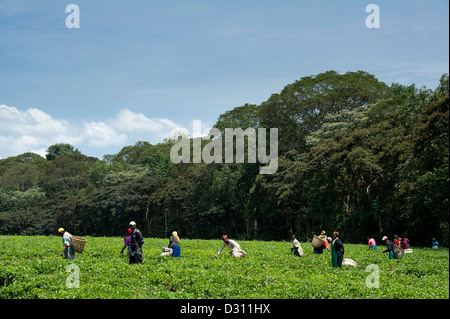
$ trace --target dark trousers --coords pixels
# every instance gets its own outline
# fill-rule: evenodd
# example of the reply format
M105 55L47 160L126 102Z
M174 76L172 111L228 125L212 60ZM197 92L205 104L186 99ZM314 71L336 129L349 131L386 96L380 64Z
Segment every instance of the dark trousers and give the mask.
M129 264L142 264L142 255L140 254L134 254L132 257L130 254L129 259Z
M175 245L171 247L173 251L172 256L173 257L180 257L180 250L181 252L180 246L176 245Z
M341 268L342 266L343 259L344 255L343 253L337 253L337 267Z

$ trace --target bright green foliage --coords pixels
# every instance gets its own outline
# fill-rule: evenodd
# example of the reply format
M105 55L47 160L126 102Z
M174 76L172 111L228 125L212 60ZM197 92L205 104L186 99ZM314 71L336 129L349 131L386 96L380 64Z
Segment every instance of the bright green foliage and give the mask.
M129 221L134 219L145 237L165 237L171 229L178 229L184 237L210 239L224 233L232 234L235 238L251 240L285 240L294 232L301 241L309 240L322 229L339 231L347 243L360 243L368 236L378 239L396 234L410 239L413 245L429 246L432 238L436 238L442 245L449 246L449 111L448 74L443 75L436 90L393 83L390 87L367 72L361 71L339 74L335 71L328 71L320 74L302 77L258 105L248 103L231 109L218 116L215 127L224 133L226 128L278 128L278 171L273 174L259 174L259 163L173 163L170 159L170 151L176 141L169 139L156 145L143 141L124 147L115 155L105 155L104 160L85 156L68 143L49 146L47 160L36 154L28 153L0 160L0 235L52 235L62 226L76 233L93 236L120 236ZM244 152L248 152L248 138L244 142ZM202 140L202 149L211 141ZM190 142L191 155L194 148L193 138Z
M55 144L49 147L47 151L46 159L49 160L53 160L62 155L78 154L78 155L82 153L77 149L75 149L72 145L63 143L59 143L61 144Z
M313 255L310 243L301 242L304 252L303 257L295 257L290 253L291 242L238 241L248 254L245 258L235 259L229 256L226 247L217 260L214 256L221 246L222 240L190 240L181 238L181 258L159 256L162 247L167 245L168 239L147 238L143 247L144 265L129 265L127 257L119 254L123 241L121 237L89 237L83 254L77 254L75 261L67 261L58 255L62 250L61 238L54 236L0 236L0 298L64 298L139 299L144 298L209 299L242 298L260 299L336 298L383 299L393 298L436 299L449 299L449 256L448 249L433 250L413 247L413 254L406 254L401 261L387 259L388 255L382 253L383 247L379 246L377 251L368 251L366 245L345 244L345 257L357 261L357 267L332 268L330 254L326 251L321 255ZM65 270L73 263L80 269L80 288L66 288L66 280L71 274ZM367 277L374 273L366 271L368 265L376 265L380 272L379 288L366 287Z

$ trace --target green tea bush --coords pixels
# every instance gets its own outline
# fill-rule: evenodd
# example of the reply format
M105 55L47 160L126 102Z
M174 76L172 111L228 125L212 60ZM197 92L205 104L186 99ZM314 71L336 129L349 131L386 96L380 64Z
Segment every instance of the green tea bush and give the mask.
M366 245L345 244L345 257L357 261L357 267L344 266L340 269L332 268L330 254L326 251L320 255L314 255L310 243L301 243L304 251L303 257L296 257L290 252L291 242L238 241L248 256L240 259L230 258L226 247L218 259L214 257L222 244L222 240L198 240L181 239L181 259L168 256L160 256L161 248L169 243L167 239L147 238L143 247L144 264L129 266L126 254L120 255L123 238L88 237L84 253L76 255L75 261L68 261L59 256L63 248L61 238L56 236L0 236L0 298L37 298L64 299L68 298L135 299L147 298L206 299L325 299L333 298L378 299L396 298L449 299L449 260L448 249L433 250L413 247L413 253L404 255L401 261L388 259L381 246L375 251L368 251ZM369 266L379 268L379 288L369 287L366 282L374 272L365 270ZM79 287L72 287L66 283L72 276L71 265L79 270Z

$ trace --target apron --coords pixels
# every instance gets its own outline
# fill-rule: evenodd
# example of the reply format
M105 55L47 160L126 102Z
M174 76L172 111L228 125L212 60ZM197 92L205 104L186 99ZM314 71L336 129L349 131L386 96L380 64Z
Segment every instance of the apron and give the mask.
M331 250L332 266L336 268L337 266L337 257L338 257L336 252L334 248L334 243L335 242L331 243Z

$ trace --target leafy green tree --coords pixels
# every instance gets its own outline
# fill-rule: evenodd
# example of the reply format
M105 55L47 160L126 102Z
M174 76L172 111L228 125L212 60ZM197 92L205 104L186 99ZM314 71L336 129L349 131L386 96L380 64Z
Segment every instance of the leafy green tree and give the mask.
M157 152L155 153L149 157L143 160L143 164L145 164L148 169L150 174L157 175L163 175L163 176L168 174L170 163L171 165L170 157L166 154L163 153L159 151L155 151Z
M30 153L25 153L18 156L8 158L0 161L0 186L12 191L25 191L30 188L39 186L46 162L44 158L36 154Z
M74 194L77 193L89 185L89 170L93 164L100 160L96 158L87 156L80 154L69 154L67 155L61 155L54 159L55 160L48 161L40 179L41 181L39 186L48 194L52 194L61 191L67 190Z
M73 145L63 143L60 143L50 146L47 150L46 160L53 160L62 155L77 154L81 154L81 152L77 149L75 149Z
M42 190L42 189L35 187L33 187L23 192L19 191L16 191L12 193L13 198L16 203L15 202L15 207L20 210L25 210L36 205L40 205L46 198L46 194Z
M220 115L214 127L219 129L222 133L225 128L241 128L244 130L247 128L259 128L260 120L258 116L258 106L254 104L250 104L246 104L235 108Z
M9 191L5 190L4 188L0 187L0 213L13 210L15 207L15 202L12 197L12 196Z
M412 236L420 237L421 242L430 241L432 237L439 237L443 243L448 244L449 218L449 204L448 200L449 186L448 164L449 160L449 103L448 82L448 76L444 75L438 88L430 94L429 102L417 116L418 120L412 131L412 147L406 162L400 171L401 182L398 188L398 192L403 204L402 208L405 224L405 230Z
M345 110L351 110L358 107L365 106L390 96L390 88L384 83L379 81L372 75L364 71L351 72L341 75L333 70L313 76L303 77L299 80L286 86L279 94L274 94L260 106L258 113L262 127L277 127L279 131L279 143L281 153L295 148L300 151L306 151L305 137L320 128L328 114L337 114Z
M394 83L389 87L364 71L339 74L333 70L321 74L301 78L259 105L247 104L232 109L220 115L215 126L223 133L226 128L266 128L275 127L279 129L279 147L278 170L275 174L259 175L259 164L253 163L171 163L169 154L175 140L154 145L143 141L124 147L118 154L106 155L102 161L82 154L70 144L57 144L49 147L47 160L36 154L28 153L0 160L0 234L54 234L58 227L70 228L74 234L101 236L121 236L129 220L136 220L145 236L166 237L175 229L185 238L219 238L224 232L236 238L275 240L287 240L292 232L305 241L322 230L340 230L346 242L363 242L365 237L398 234L410 238L413 246L426 245L431 237L439 238L444 245L448 245L449 126L448 75L443 75L437 89L432 90ZM210 141L202 140L202 148Z

